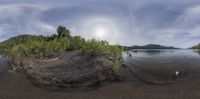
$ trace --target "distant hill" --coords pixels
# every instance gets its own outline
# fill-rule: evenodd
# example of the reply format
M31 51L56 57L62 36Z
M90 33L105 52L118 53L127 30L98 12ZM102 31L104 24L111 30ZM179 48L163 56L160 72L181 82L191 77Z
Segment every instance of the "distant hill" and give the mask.
M13 37L10 38L2 42L0 42L0 46L2 44L11 43L16 42L14 43L22 41L26 39L28 39L34 37L44 37L42 36L30 35L26 34L25 35L21 35Z
M178 49L180 48L176 48L172 46L165 46L154 44L147 44L149 45L139 46L133 46L127 47L127 46L124 48L129 49Z
M200 49L200 42L198 45L191 47L191 49Z
M155 44L147 44L149 45L140 46L134 45L136 46L122 46L126 49L179 49L172 46L166 46ZM20 35L18 36L12 37L7 40L6 40L2 42L0 42L0 45L8 43L16 42L14 43L19 42L33 37L37 37L46 38L43 36L29 35ZM193 47L190 49L196 49L200 47L200 43L199 45Z

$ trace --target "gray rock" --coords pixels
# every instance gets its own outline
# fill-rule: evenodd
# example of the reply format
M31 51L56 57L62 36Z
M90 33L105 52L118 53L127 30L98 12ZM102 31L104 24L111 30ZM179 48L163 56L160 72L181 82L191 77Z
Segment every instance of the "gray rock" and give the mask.
M31 65L31 68L27 69L25 71L27 75L34 83L39 84L52 86L61 87L79 87L92 86L97 84L100 82L108 80L116 80L118 75L115 75L110 67L103 64L104 57L102 56L94 56L84 55L79 52L81 51L72 51L70 52L60 53L61 58L60 59L46 62L40 62L36 64L32 65L33 64L28 64L26 65Z

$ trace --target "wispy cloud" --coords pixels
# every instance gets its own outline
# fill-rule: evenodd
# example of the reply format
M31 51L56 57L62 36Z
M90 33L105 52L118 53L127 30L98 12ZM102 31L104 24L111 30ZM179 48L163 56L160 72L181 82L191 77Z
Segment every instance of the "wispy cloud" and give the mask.
M199 34L200 26L200 1L196 0L170 0L166 1L156 0L101 0L59 0L27 0L29 1L21 0L2 0L0 3L0 41L4 40L12 36L26 33L27 34L40 34L49 35L56 32L56 27L59 25L64 25L68 27L73 31L74 35L80 35L86 38L92 38L91 29L95 27L94 24L102 24L109 28L109 32L105 38L107 40L114 44L118 43L125 45L142 45L150 43L155 43L159 44L170 45L180 47L189 47L196 44L200 42L200 32Z
M0 38L2 39L7 38L11 36L27 33L29 33L36 34L41 32L42 33L50 33L56 30L55 29L52 25L47 24L41 20L40 19L41 16L40 16L42 12L47 10L50 8L43 6L39 5L23 4L7 4L9 5L4 5L0 6L0 26L1 28L0 35L1 33Z

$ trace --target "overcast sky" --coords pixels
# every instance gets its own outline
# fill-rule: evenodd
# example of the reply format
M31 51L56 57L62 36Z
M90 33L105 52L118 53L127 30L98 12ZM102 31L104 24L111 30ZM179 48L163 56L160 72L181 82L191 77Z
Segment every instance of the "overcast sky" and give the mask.
M144 45L149 43L166 45L180 47L184 48L193 46L200 43L200 0L45 0L0 0L0 41L7 39L10 37L21 34L37 34L50 35L56 32L57 25L63 25L67 27L72 31L73 35L80 35L88 39L96 37L97 38L108 40L112 44L135 45Z

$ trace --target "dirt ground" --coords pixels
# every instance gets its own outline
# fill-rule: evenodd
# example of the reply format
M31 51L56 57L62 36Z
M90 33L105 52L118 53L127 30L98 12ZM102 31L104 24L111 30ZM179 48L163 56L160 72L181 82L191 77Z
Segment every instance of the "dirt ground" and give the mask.
M32 83L24 74L20 73L3 72L1 73L0 74L0 99L200 99L200 79L198 75L188 78L180 80L173 84L167 84L161 85L149 84L141 81L137 79L130 75L126 75L130 77L126 81L120 82L106 83L94 88L65 89L59 90L49 90L49 89L33 85Z

